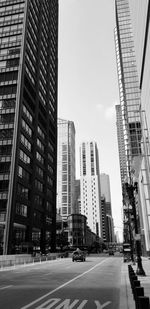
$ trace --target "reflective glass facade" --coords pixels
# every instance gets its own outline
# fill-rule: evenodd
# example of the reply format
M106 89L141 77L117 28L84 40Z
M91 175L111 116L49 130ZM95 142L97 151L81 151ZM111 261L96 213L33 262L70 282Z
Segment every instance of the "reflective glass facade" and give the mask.
M123 124L122 120L121 105L117 105L115 106L116 110L116 117L117 135L118 142L119 158L120 168L121 184L125 183L124 182L124 180L127 176L127 168L126 161L125 146L124 139Z
M63 220L67 220L68 215L70 215L74 213L75 201L75 130L74 123L71 121L60 119L58 119L58 147L57 180L57 212L62 216Z
M135 51L137 64L140 83L141 99L141 116L143 131L143 150L144 154L143 156L139 183L141 195L142 210L143 216L143 224L142 229L145 235L146 251L150 253L150 0L144 0L142 1L138 0L129 0L129 4L131 13L131 17L133 28L135 47Z
M126 163L127 169L127 173L130 174L130 170L132 163L133 158L141 155L141 128L140 111L139 113L140 105L140 97L139 82L137 72L135 56L133 36L132 31L128 1L126 0L116 0L116 23L115 36L116 52L117 62L118 76L120 99L120 104L122 120L123 129L123 133L125 148Z
M1 248L3 248L3 253L9 253L22 252L23 248L39 247L43 251L49 247L54 248L55 244L56 196L56 171L57 149L57 63L58 27L58 0L6 0L0 2L0 236Z

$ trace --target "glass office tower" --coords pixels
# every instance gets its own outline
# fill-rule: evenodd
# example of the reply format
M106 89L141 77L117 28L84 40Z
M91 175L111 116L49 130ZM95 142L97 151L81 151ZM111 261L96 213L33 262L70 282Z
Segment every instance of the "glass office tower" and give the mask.
M62 119L58 119L58 153L57 158L58 156L57 165L57 209L58 213L62 216L64 222L65 221L66 221L68 216L74 213L75 195L75 128L74 123L75 122Z
M141 125L139 107L140 109L140 96L139 83L136 64L133 38L128 1L124 0L115 0L116 8L116 26L115 33L116 55L117 59L118 79L119 84L120 104L120 112L122 116L123 134L124 138L125 150L127 172L129 175L131 171L130 171L134 157L137 157L141 155Z
M124 161L122 156L123 165L119 164L123 170L121 171L121 175L126 174L126 179L122 180L123 205L124 225L124 240L127 242L130 236L130 226L129 222L130 220L129 209L126 191L125 190L125 183L132 183L133 178L135 174L137 165L141 165L141 154L142 150L141 147L142 131L141 127L140 106L141 103L140 98L140 93L138 75L137 71L135 55L134 44L131 21L130 14L129 4L127 0L115 0L116 18L115 40L116 50L116 55L117 63L118 77L120 100L120 106L119 115L121 118L117 124L121 123L122 129L122 136L123 138L121 144L124 140L124 148L122 154L125 160ZM119 149L122 147L118 140Z
M34 248L39 248L43 252L47 247L54 251L55 243L56 198L56 173L57 151L57 62L58 28L58 0L2 0L0 3L0 247L3 254L18 253L27 250L28 252Z

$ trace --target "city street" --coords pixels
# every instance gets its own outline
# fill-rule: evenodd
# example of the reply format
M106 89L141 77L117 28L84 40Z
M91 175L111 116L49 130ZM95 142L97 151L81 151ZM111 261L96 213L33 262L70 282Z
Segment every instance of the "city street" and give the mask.
M86 257L86 262L72 262L71 258L57 260L25 266L21 266L8 270L0 271L0 307L7 309L51 309L49 308L56 309L100 309L104 308L119 309L119 299L121 275L121 257L117 256L91 256Z

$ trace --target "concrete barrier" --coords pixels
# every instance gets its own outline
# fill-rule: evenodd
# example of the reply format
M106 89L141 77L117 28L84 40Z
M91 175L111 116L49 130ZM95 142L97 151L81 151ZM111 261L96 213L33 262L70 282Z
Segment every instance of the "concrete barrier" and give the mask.
M28 254L23 255L25 254L11 255L4 255L0 256L0 269L7 267L11 267L11 266L27 264L31 263L42 262L50 260L54 260L58 258L66 257L68 256L67 252L62 252L64 253L50 253L47 255L40 255L33 257L32 255Z

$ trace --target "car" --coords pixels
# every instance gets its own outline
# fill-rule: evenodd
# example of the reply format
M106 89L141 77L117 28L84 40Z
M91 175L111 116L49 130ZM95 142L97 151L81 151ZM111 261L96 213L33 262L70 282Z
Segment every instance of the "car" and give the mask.
M114 255L114 251L113 250L109 250L109 255Z
M83 251L79 250L75 250L72 255L72 259L73 263L75 261L80 261L84 262L86 258L85 257L85 253Z

